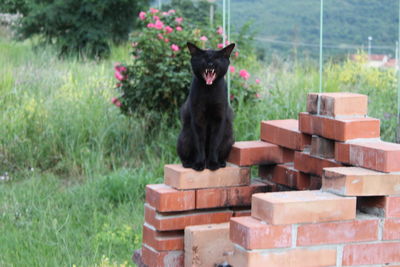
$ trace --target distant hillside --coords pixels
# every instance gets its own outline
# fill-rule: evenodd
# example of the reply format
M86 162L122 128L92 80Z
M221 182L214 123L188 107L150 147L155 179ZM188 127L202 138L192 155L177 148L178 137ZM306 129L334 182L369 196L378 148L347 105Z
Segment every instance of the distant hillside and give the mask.
M251 20L259 38L258 45L268 49L281 50L293 50L296 46L298 50L314 55L318 53L319 37L320 0L231 0L232 24L238 28L246 22ZM395 43L398 39L398 1L392 0L326 0L324 18L324 41L326 53L341 53L354 52L356 48L363 46L366 50L368 43L368 36L372 36L372 53L390 53L394 56ZM346 44L355 46L347 49Z

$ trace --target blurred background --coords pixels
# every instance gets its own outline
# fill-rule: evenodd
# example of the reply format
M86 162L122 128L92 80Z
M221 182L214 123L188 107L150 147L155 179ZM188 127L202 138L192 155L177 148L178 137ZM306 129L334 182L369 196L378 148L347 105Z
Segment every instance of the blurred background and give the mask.
M133 266L131 259L133 250L141 246L145 184L162 182L164 164L179 162L176 152L176 142L180 127L178 110L187 96L191 73L186 43L190 41L205 49L219 49L233 41L237 45L231 57L231 66L228 73L230 102L235 112L234 130L236 141L259 139L260 120L296 118L298 113L304 111L307 93L320 91L329 92L349 91L369 95L369 116L381 119L382 140L400 143L398 78L399 2L392 0L347 0L325 1L323 8L322 61L320 66L320 0L293 1L285 0L97 0L0 0L0 266Z

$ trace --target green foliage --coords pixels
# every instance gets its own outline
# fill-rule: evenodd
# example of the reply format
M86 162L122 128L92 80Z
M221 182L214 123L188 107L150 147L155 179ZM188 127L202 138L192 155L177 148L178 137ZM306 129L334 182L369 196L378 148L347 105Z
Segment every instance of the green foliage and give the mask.
M138 12L149 0L122 0L114 1L70 0L66 1L62 0L49 1L39 0L26 0L20 7L16 7L17 10L22 12L24 16L19 27L19 33L22 38L28 38L37 35L45 42L56 46L61 56L72 55L95 58L107 56L110 51L109 42L119 43L127 39L129 33L134 25L135 19Z
M177 112L187 96L191 78L190 55L186 48L187 41L195 43L202 48L222 48L222 34L208 27L198 28L174 11L162 12L152 8L147 13L142 12L141 30L133 35L133 55L134 59L132 63L123 65L117 64L115 68L115 76L119 81L117 88L122 92L122 96L116 101L124 114L143 114L150 110L167 114L177 119ZM243 79L238 75L233 75L232 92L233 96L242 97L245 101L255 98L259 86ZM240 46L231 57L231 64L235 65L239 57L238 54L241 50ZM241 62L249 62L242 58Z
M0 0L0 13L10 13L14 14L18 12L22 14L26 14L28 7L28 1L30 0Z

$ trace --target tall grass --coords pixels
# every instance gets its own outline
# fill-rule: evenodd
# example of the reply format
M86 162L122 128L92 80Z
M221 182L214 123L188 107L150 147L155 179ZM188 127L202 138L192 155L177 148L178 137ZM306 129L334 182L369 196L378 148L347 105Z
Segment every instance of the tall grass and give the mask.
M164 163L178 162L175 150L176 139L179 129L178 123L168 124L163 114L155 124L152 114L145 117L125 117L109 102L115 93L112 67L115 61L128 61L129 47L113 47L111 59L98 62L69 59L59 60L51 49L33 49L32 42L16 43L0 38L0 176L7 172L10 180L0 180L0 266L106 266L109 257L111 262L132 264L130 258L133 249L140 246L144 188L147 183L157 183L162 181ZM259 126L261 120L296 118L298 112L305 111L306 92L317 91L318 78L317 68L311 64L294 64L277 60L266 67L254 63L252 73L262 80L265 89L259 98L250 103L241 102L234 106L235 114L234 128L237 141L259 139ZM382 135L385 140L394 141L396 124L395 79L393 72L362 68L360 64L349 62L339 65L328 62L325 67L324 88L328 91L350 91L368 94L370 98L369 115L382 119Z

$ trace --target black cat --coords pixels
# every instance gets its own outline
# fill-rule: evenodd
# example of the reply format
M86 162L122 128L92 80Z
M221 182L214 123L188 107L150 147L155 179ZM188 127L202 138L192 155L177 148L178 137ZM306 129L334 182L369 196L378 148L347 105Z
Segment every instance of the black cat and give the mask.
M182 129L178 139L177 150L183 166L186 168L191 168L200 171L206 168L213 170L226 166L226 160L229 154L234 141L232 124L233 112L227 101L227 86L224 77L228 69L230 55L236 44L231 44L220 50L203 50L190 43L186 43L191 54L191 64L194 75L192 81L189 95L186 101L181 108L180 113L182 124Z

